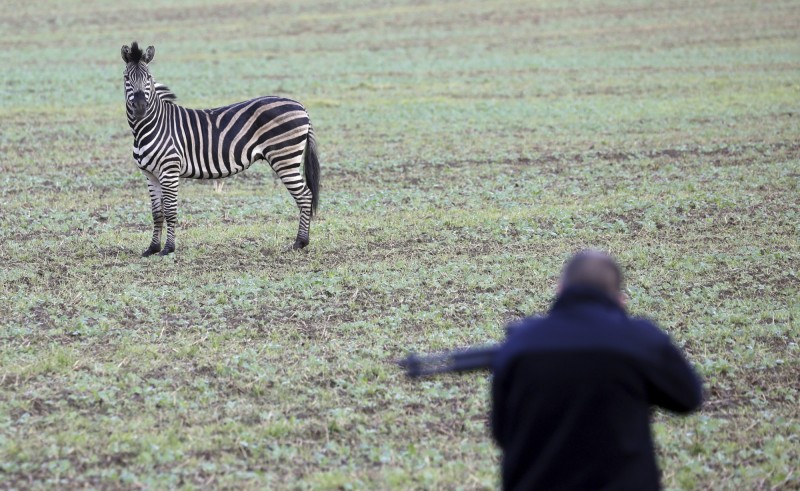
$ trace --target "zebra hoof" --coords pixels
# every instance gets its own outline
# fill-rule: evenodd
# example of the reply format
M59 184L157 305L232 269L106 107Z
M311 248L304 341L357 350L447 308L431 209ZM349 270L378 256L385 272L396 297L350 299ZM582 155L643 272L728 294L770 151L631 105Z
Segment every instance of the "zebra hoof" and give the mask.
M148 249L147 249L142 253L142 257L147 257L160 252L161 250L160 244L151 244Z
M307 240L296 239L295 243L292 245L291 249L294 250L300 250L306 247L309 243L310 242L306 239Z
M160 252L160 256L165 256L175 251L175 249L174 245L166 245Z

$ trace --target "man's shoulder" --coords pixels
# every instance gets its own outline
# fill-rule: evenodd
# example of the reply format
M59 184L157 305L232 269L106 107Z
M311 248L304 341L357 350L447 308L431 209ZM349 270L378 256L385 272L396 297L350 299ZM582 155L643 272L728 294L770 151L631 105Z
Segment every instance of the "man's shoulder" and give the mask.
M509 323L506 329L509 335L534 332L537 328L540 329L548 327L551 325L567 323L586 323L585 319L581 321L573 320L567 320L558 315L551 313L536 315L523 318ZM645 332L664 334L664 331L653 321L645 317L634 317L623 315L613 319L612 324L639 329Z
M519 335L522 333L529 332L529 330L547 322L549 316L543 315L534 315L517 320L509 323L506 328L508 337Z
M557 320L553 319L550 314L529 316L511 323L506 328L507 334L505 346L508 348L525 344L533 340L549 337Z
M509 325L507 339L500 349L504 359L508 359L525 352L543 350L577 350L606 349L641 352L649 352L671 342L669 335L649 319L638 317L629 317L624 315L614 319L602 319L596 323L583 319L579 320L551 314L528 317Z
M506 328L506 339L500 346L495 362L501 364L529 345L532 339L538 338L539 328L547 322L547 316L530 316L509 323Z
M630 327L643 335L652 339L652 340L660 342L669 341L669 337L667 333L659 327L656 323L649 319L640 317L630 317L629 320Z

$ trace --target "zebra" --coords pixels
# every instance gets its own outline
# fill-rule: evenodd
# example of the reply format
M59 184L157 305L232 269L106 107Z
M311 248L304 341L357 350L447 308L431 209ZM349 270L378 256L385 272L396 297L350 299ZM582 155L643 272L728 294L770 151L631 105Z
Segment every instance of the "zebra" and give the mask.
M301 249L309 245L309 230L311 217L316 214L319 199L320 171L315 137L308 114L303 106L295 100L273 96L261 97L213 109L189 109L176 104L176 97L166 85L155 82L149 68L156 49L150 45L144 52L134 40L131 46L124 45L120 50L125 63L124 80L127 119L134 138L133 157L148 180L148 188L152 206L153 232L151 243L142 255L147 256L158 253L163 256L174 252L177 220L177 199L179 178L210 179L225 178L245 170L256 160L265 159L291 194L300 210L299 229L292 249ZM164 221L167 226L167 239L162 250L161 240ZM301 163L304 168L305 181L300 174Z

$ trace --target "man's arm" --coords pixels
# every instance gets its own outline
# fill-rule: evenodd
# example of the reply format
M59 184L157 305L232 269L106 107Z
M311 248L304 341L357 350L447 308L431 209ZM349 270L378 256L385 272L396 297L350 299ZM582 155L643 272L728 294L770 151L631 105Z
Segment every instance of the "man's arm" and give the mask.
M651 403L668 410L679 413L689 413L699 408L703 400L702 384L699 377L677 347L673 345L669 337L663 333L664 339L656 354L656 365L649 378Z

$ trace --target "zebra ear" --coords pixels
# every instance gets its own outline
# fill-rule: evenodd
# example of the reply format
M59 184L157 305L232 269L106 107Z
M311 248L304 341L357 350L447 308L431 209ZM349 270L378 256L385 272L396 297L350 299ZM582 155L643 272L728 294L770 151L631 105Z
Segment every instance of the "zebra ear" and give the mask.
M123 61L127 64L129 62L130 48L128 45L123 45L121 49L121 53Z
M154 52L155 52L154 46L149 46L146 50L143 60L145 64L149 64L152 60L154 56Z

